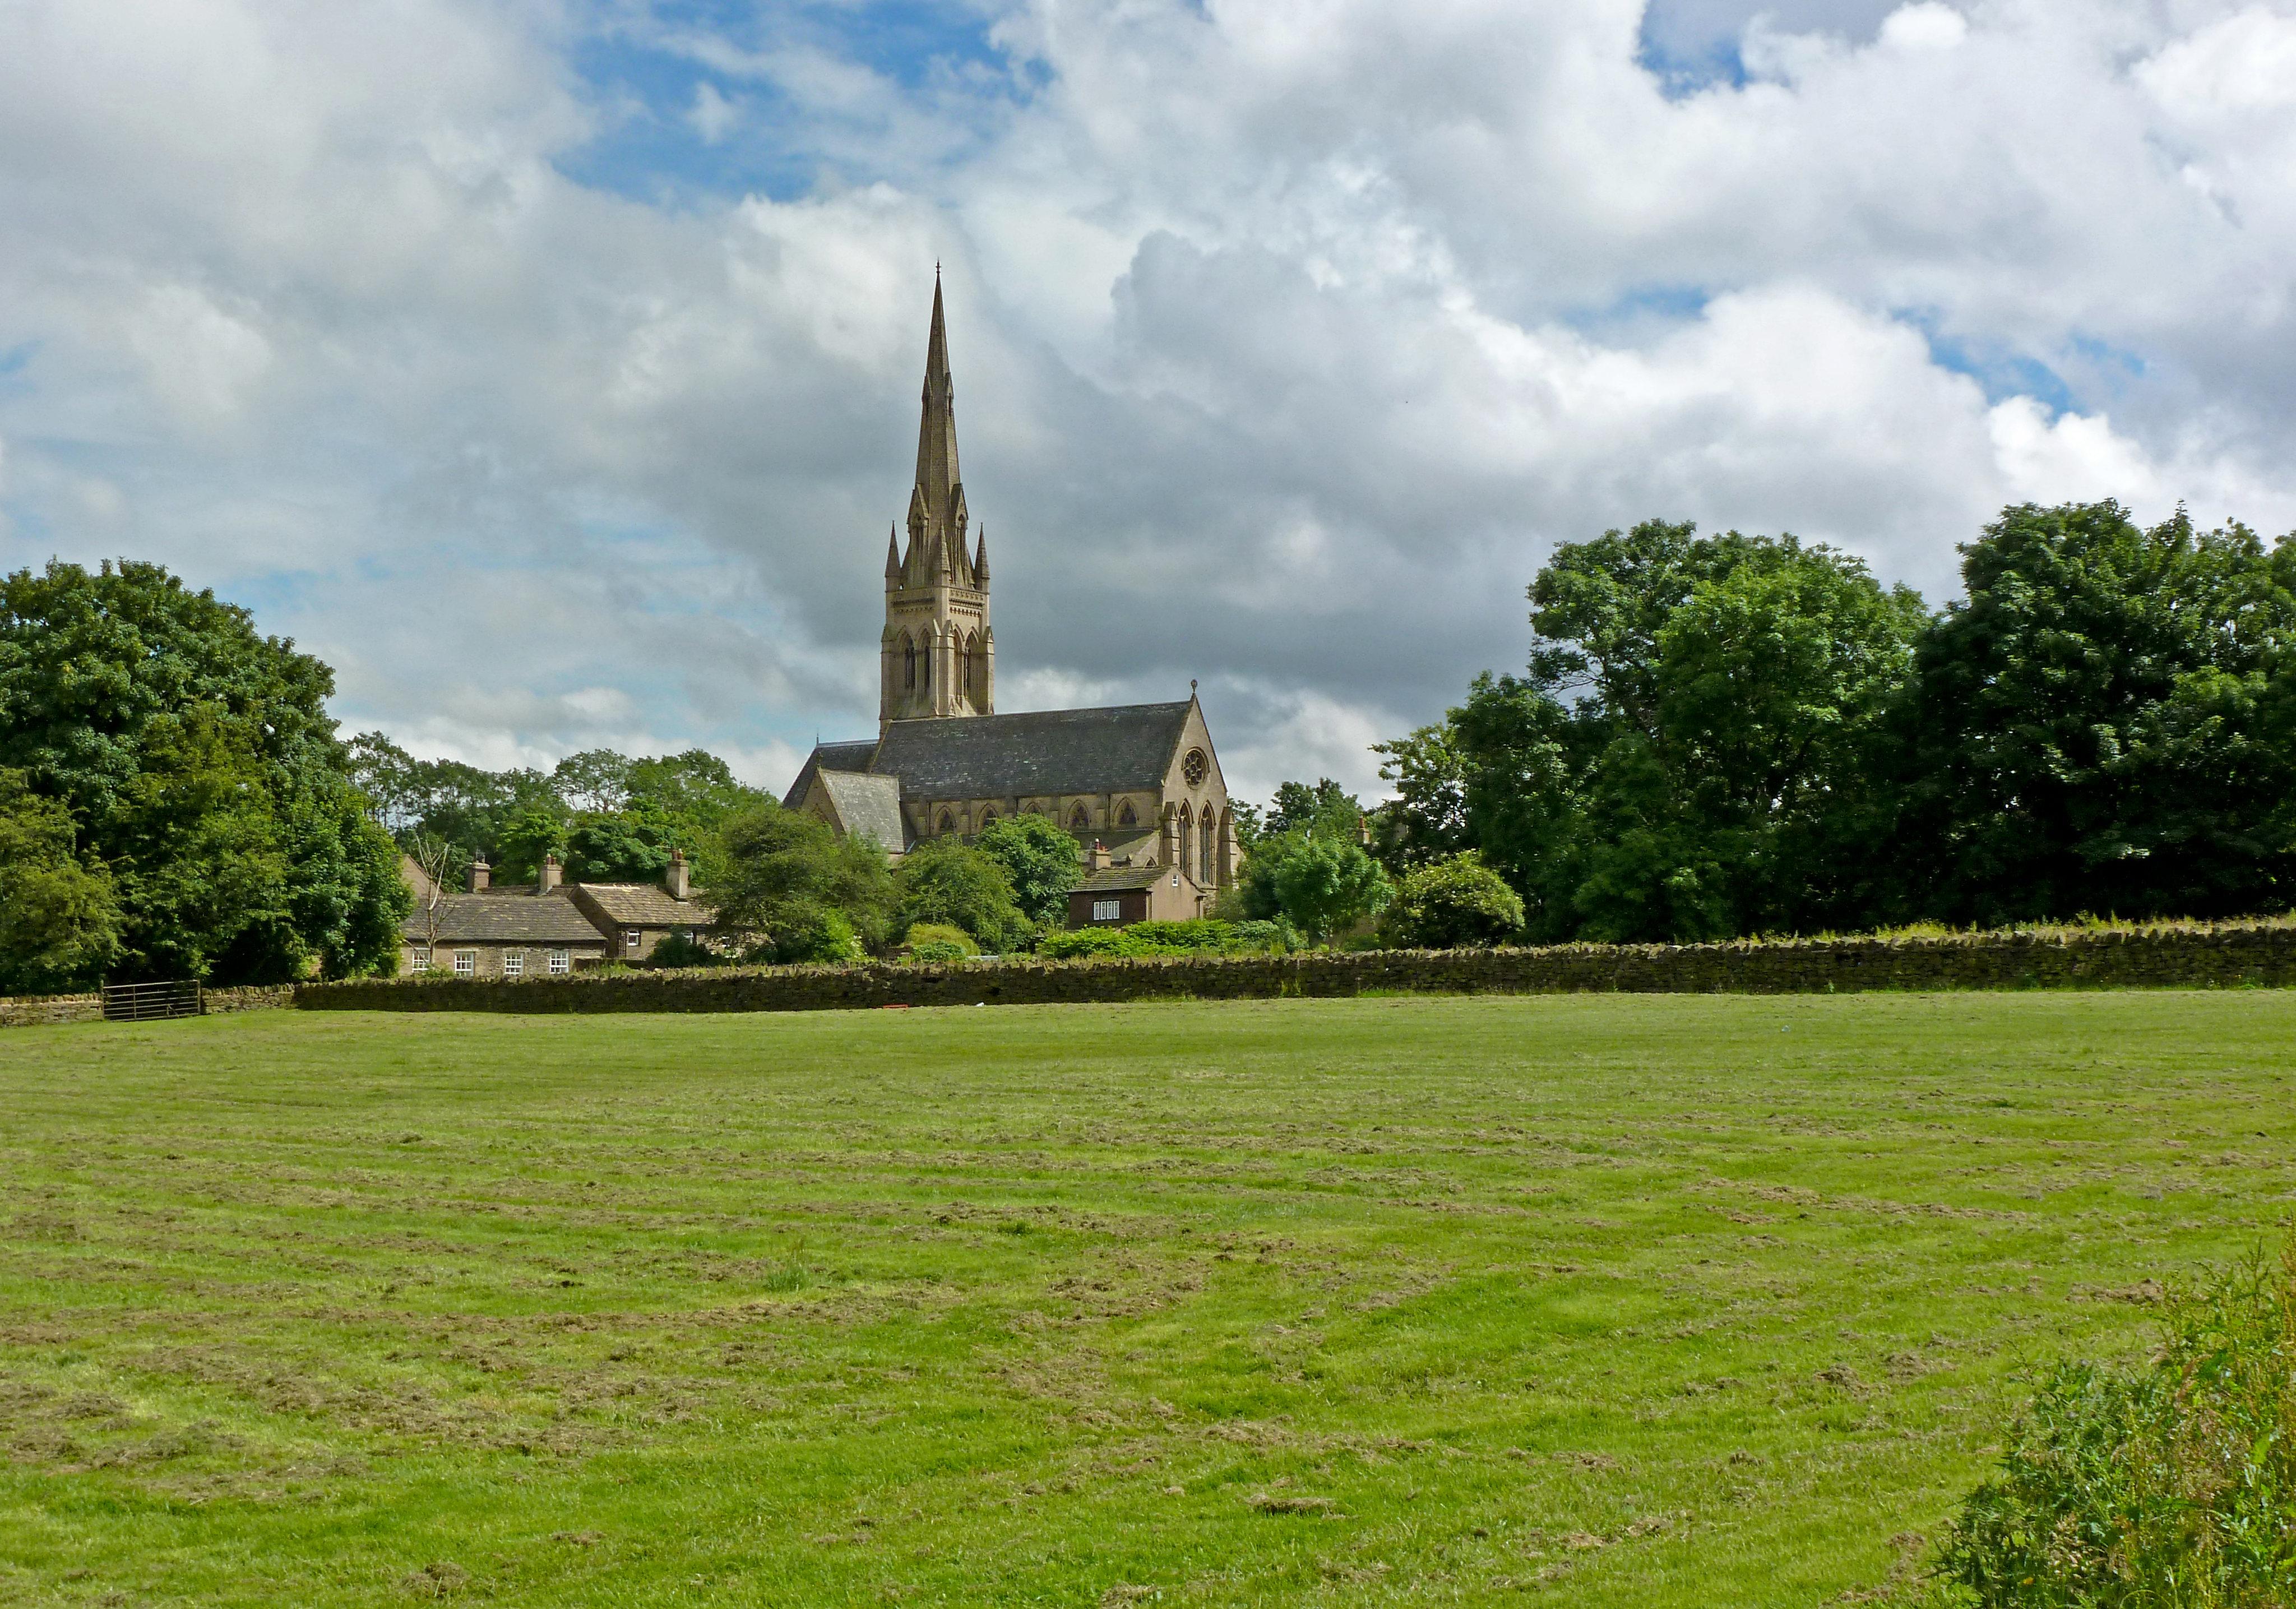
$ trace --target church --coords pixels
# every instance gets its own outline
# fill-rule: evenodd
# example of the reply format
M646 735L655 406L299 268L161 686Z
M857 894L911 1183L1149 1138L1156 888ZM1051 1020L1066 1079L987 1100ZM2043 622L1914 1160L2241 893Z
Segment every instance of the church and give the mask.
M1233 814L1211 739L1196 697L1160 703L997 715L995 709L995 640L990 620L990 570L985 531L973 537L960 471L942 296L937 275L928 342L914 480L905 525L890 533L884 567L885 619L880 653L880 727L875 739L817 744L784 798L784 806L813 814L840 833L868 835L897 858L925 838L968 840L1001 817L1040 814L1076 836L1086 855L1071 901L1071 927L1197 917L1234 877L1238 862Z

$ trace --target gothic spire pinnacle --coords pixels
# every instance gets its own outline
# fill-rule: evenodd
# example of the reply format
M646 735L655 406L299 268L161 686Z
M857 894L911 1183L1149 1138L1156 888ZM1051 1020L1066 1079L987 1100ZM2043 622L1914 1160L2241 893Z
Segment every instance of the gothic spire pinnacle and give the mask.
M885 571L886 579L890 582L896 580L900 575L901 569L897 527L889 527L889 547Z
M942 295L937 266L922 404L915 486L923 501L928 526L947 530L953 522L960 476Z
M989 567L986 546L985 523L979 535L974 568L976 584L985 587L989 579Z

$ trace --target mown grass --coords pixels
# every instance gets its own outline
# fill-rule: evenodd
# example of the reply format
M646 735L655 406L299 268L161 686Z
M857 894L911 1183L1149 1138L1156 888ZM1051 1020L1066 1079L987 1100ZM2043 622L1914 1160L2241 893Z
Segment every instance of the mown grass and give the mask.
M1754 998L1652 997L1372 1000L697 1017L534 1018L273 1013L155 1025L19 1030L0 1038L0 1602L397 1605L435 1597L545 1605L968 1603L1758 1605L1909 1599L1929 1534L1985 1469L2023 1370L2064 1350L2110 1359L2144 1344L2153 1284L2272 1238L2296 1199L2296 994L2234 991Z

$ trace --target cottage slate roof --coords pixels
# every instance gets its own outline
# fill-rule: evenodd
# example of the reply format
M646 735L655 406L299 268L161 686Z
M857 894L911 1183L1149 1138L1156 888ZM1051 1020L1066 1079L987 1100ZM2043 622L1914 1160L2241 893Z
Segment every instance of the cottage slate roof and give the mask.
M820 781L836 809L839 818L849 833L873 837L882 848L898 850L906 848L906 827L899 803L900 777L824 768L818 772Z
M614 924L629 927L708 925L714 918L713 911L698 900L679 901L654 884L585 883L580 885L581 891Z
M552 945L603 942L603 934L566 895L467 894L444 895L439 912L438 942ZM402 936L417 944L430 942L427 915L420 906L402 924Z
M1091 892L1133 891L1152 887L1163 877L1169 874L1168 869L1153 866L1144 867L1115 867L1083 873L1072 891Z
M865 769L898 777L905 798L979 799L1153 789L1162 783L1184 732L1192 702L1177 702L948 718L924 718L890 723Z

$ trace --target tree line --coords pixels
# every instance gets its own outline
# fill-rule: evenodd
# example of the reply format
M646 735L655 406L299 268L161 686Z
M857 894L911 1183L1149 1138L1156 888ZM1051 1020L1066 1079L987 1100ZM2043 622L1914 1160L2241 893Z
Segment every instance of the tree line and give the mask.
M1856 557L1824 546L1653 521L1557 548L1529 587L1533 647L1521 674L1482 674L1444 719L1379 747L1398 799L1374 817L1377 858L1403 875L1471 854L1519 893L1530 940L1689 941L1772 932L1849 931L1921 923L1991 925L2096 915L2210 916L2286 910L2296 879L2296 540L2267 544L2238 522L2203 531L2184 513L2146 529L2115 502L2008 508L1961 551L1965 597L1932 611L1910 588L1882 586Z

